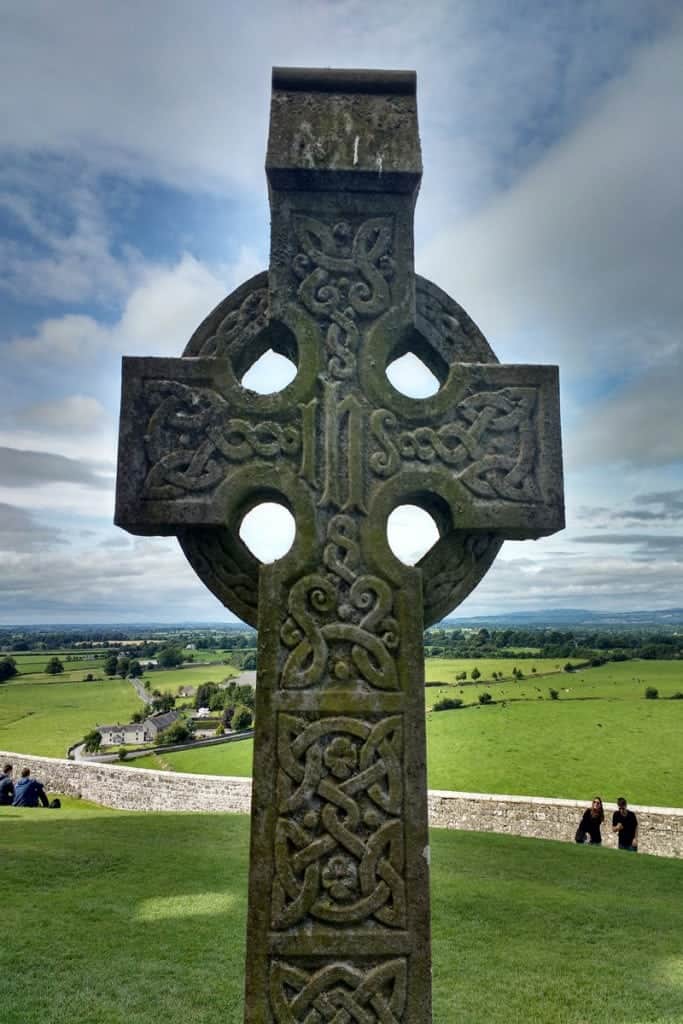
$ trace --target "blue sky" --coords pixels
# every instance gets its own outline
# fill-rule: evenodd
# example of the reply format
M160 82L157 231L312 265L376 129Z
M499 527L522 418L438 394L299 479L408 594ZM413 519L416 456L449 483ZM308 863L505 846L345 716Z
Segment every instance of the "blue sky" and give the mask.
M111 525L121 355L178 355L195 327L225 294L267 264L269 220L263 169L272 65L415 68L425 173L416 214L416 270L450 292L477 321L502 361L559 363L561 373L568 529L536 543L506 543L495 565L459 612L464 615L553 606L618 609L683 606L683 414L683 286L683 134L680 129L680 97L683 93L683 19L680 3L651 0L567 2L325 2L173 5L153 0L141 4L39 0L3 7L0 40L0 305L0 622L220 619L227 613L193 575L172 539L131 538ZM403 543L412 548L429 536L409 519L403 523Z

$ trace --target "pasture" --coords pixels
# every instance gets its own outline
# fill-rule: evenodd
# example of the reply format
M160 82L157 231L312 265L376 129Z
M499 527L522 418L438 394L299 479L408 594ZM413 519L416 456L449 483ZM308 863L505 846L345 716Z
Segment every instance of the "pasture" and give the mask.
M128 722L133 712L141 709L141 703L129 681L116 678L95 682L69 681L61 675L42 678L38 681L24 682L22 677L0 686L0 749L65 758L67 749L97 725Z
M0 808L0 855L3 866L3 925L10 940L0 946L0 1018L4 1024L145 1024L162 1018L165 1024L241 1024L249 819L235 815L161 814L93 810L67 801L60 812ZM614 1024L623 1020L653 1024L680 1024L683 1019L683 970L680 941L683 930L683 904L671 896L683 888L683 862L645 856L629 857L614 851L505 836L431 831L434 1024L498 1024L524 1020L555 1024Z
M206 682L221 682L226 679L231 678L239 674L239 669L217 661L213 664L197 666L191 665L179 667L175 669L157 669L143 673L142 680L151 691L158 690L176 695L181 688L185 686L195 687Z

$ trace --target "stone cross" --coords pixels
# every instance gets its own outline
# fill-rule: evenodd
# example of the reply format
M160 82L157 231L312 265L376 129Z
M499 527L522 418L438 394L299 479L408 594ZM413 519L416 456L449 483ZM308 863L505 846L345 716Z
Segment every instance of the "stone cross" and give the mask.
M557 368L500 365L479 329L453 300L413 271L413 212L421 175L414 72L274 69L267 165L272 223L270 270L249 280L223 301L196 330L181 358L124 359L116 522L134 534L175 534L198 576L229 609L258 628L258 671L253 776L245 1019L248 1023L425 1024L431 1020L430 944L423 629L455 608L488 569L505 538L536 538L564 527ZM237 532L245 513L263 501L280 502L295 516L296 538L288 554L273 565L259 565ZM405 567L387 543L387 517L406 502L426 508L438 524L440 539L416 567ZM419 401L396 392L385 375L387 364L410 351L431 369L441 386L434 396ZM278 394L256 394L239 383L247 370L269 348L297 363L297 377Z

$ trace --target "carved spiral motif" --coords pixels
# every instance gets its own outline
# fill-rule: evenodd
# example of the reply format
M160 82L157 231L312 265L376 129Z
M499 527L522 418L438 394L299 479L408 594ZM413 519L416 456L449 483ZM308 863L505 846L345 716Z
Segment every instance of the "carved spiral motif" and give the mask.
M354 230L348 222L342 221L331 227L311 217L300 216L295 219L295 230L301 249L292 262L292 270L301 282L297 293L303 305L313 316L322 321L329 355L328 368L331 377L340 380L350 379L356 368L356 354L360 335L356 318L376 318L388 309L391 301L390 282L394 272L392 255L393 219L380 217L367 220Z
M284 689L303 689L319 684L325 680L330 660L334 662L332 674L337 681L354 685L359 680L379 690L398 689L398 676L393 654L398 646L398 625L392 616L393 598L391 587L383 580L370 574L356 575L360 559L356 524L350 516L339 514L330 519L327 544L324 549L324 562L330 573L330 578L317 574L309 574L296 581L289 592L287 617L280 631L282 643L291 649L282 669L280 684ZM331 655L337 647L350 650L350 657Z

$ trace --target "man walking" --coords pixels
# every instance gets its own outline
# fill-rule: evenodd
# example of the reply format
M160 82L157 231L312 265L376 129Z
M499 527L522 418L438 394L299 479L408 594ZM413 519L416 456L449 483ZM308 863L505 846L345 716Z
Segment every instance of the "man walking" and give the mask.
M638 846L638 822L635 813L627 808L627 800L623 797L619 797L617 801L617 810L613 813L612 824L612 831L618 834L618 849L630 852L637 852Z
M30 768L24 767L21 772L21 777L15 788L14 797L12 804L14 806L29 807L37 807L39 803L45 807L49 807L49 802L43 784L37 780L30 777Z
M14 786L12 777L13 765L6 763L0 776L0 806L4 806L11 805L14 797Z

